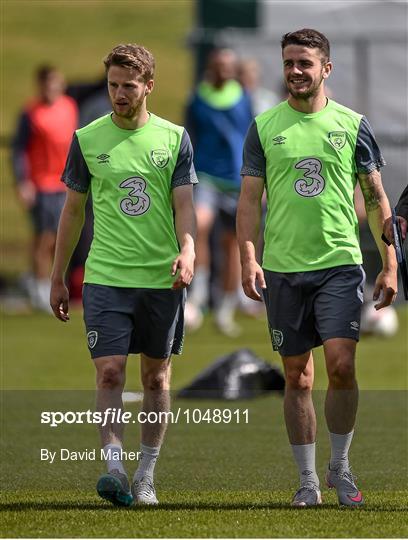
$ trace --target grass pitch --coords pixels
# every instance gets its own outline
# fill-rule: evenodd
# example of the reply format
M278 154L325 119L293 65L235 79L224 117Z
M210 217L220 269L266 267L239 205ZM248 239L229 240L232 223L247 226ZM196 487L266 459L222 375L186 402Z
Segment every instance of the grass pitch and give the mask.
M182 420L170 426L157 468L156 485L161 506L155 509L116 509L98 498L94 486L104 467L100 461L46 463L39 460L40 448L84 450L98 447L96 427L71 425L52 428L40 425L40 410L85 410L93 404L93 367L86 350L80 310L74 310L70 324L63 325L49 317L36 315L8 316L3 319L7 337L4 346L4 380L2 429L4 466L2 470L2 536L60 537L405 537L408 532L407 440L406 341L407 311L400 311L400 332L390 340L363 337L358 350L358 374L362 390L355 439L352 446L351 459L366 500L365 507L357 510L339 509L335 494L323 487L323 504L321 508L300 511L290 508L289 503L298 483L284 427L281 395L269 395L253 400L228 402L173 400L173 410L226 408L250 411L248 423L216 424L212 423L188 424ZM215 332L210 317L199 332L187 337L184 355L174 360L173 387L178 390L218 356L242 347L250 347L260 356L278 363L278 357L272 353L264 320L257 321L241 317L244 333L238 340L229 340ZM317 463L322 485L329 452L328 438L323 419L324 390L326 383L322 355L319 349L316 355L316 391L314 397L319 419ZM139 390L137 357L129 357L127 390ZM138 450L139 438L136 425L126 430L125 450ZM126 409L136 413L140 405L132 403ZM127 471L132 474L137 464L127 463Z

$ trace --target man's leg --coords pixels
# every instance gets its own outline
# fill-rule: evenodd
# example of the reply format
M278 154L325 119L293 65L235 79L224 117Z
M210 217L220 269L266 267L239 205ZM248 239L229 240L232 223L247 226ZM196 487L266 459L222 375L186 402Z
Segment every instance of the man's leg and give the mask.
M334 338L324 341L324 350L329 381L325 404L325 414L330 436L331 448L331 456L326 479L329 487L336 487L340 504L351 506L359 505L363 503L362 495L355 485L353 477L350 471L348 454L353 435L358 403L358 387L355 375L355 359L356 341L348 338Z
M166 418L159 418L160 413L166 413L170 411L170 392L171 362L170 358L162 359L153 358L141 353L141 375L144 392L143 411L147 415L151 413L156 413L156 418L141 424L141 459L137 470L134 475L132 487L134 497L136 502L144 504L158 504L153 484L154 470L167 427Z
M235 231L226 227L222 236L222 245L224 253L224 259L221 273L222 271L222 295L215 311L215 321L218 328L221 332L230 337L236 337L242 332L240 328L234 320L235 311L238 303L238 289L240 281L240 267L239 250L237 241Z
M286 426L294 457L298 467L300 478L300 488L295 495L292 505L297 506L313 506L322 502L319 487L319 480L316 472L315 459L316 419L312 398L312 391L314 376L313 352L309 351L301 355L282 357L286 379L284 403L284 411Z
M96 408L103 413L108 408L123 409L122 395L126 378L126 365L127 357L119 355L94 358L96 370L96 384L97 388L96 397ZM106 426L100 425L99 429L102 447L110 445L122 446L123 438L123 429L124 427L122 423L112 423L108 422Z
M358 388L355 376L355 359L356 341L351 339L343 338L335 338L324 341L324 351L329 382L325 404L325 414L328 428L330 433L345 435L351 433L354 427L358 402Z
M35 286L35 292L34 307L43 311L50 312L49 300L51 287L49 278L54 251L55 247L56 233L46 230L44 230L36 235L33 254Z
M215 217L214 210L209 206L201 205L196 207L197 227L196 251L195 272L195 276L190 288L188 301L200 310L207 307L209 296L210 259L209 239L211 230L213 226Z
M129 506L133 501L125 471L121 458L123 439L123 423L107 422L106 426L99 424L101 443L109 474L100 476L97 486L97 490L100 496L118 506ZM115 355L95 358L97 392L96 397L96 409L102 413L104 419L104 412L110 409L123 410L122 394L125 383L125 373L127 356Z

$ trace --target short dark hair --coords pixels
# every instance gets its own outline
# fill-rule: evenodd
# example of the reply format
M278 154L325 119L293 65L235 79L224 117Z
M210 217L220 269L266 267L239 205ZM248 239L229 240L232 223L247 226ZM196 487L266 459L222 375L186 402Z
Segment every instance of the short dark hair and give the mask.
M155 61L151 52L141 45L133 44L120 44L113 49L104 59L104 63L106 71L113 65L136 69L138 71L145 82L154 78Z
M298 30L294 32L289 32L282 36L281 43L282 52L287 45L299 45L310 48L318 48L321 52L324 58L324 62L328 62L330 59L330 45L329 41L325 35L313 29L303 28L305 29Z
M45 65L41 65L36 69L35 73L35 77L38 82L41 83L45 82L51 74L58 72L58 70L56 67L52 65L44 64Z

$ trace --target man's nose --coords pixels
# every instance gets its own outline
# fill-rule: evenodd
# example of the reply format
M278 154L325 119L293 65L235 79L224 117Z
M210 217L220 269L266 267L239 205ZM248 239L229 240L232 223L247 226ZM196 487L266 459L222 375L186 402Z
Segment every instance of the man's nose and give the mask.
M119 86L118 86L116 90L116 97L119 98L124 97L125 95L125 91L123 87Z
M292 74L299 75L297 74L302 74L302 71L299 66L295 65L292 68Z

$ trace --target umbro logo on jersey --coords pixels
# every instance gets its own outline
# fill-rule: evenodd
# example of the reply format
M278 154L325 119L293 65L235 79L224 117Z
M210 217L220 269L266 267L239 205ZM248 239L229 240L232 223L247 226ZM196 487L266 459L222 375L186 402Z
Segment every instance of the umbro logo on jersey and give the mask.
M104 163L109 163L109 161L110 155L104 153L97 156L98 162L99 164Z
M287 138L283 136L278 136L272 139L274 141L274 145L278 145L285 144L285 142Z

